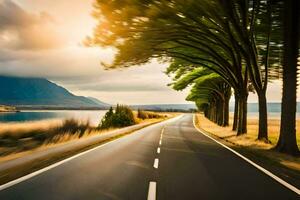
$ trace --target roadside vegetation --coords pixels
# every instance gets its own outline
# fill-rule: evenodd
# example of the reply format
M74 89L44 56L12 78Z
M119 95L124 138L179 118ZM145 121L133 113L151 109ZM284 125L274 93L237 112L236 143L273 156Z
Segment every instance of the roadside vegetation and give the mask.
M144 120L147 119L157 119L166 117L168 116L164 115L158 114L154 112L144 111L140 109L138 109L137 114L137 118L140 119Z
M31 150L39 147L45 145L64 142L73 139L82 137L92 132L95 128L91 127L88 122L81 122L74 119L67 119L62 122L56 122L49 125L45 122L37 123L32 127L26 127L26 122L24 128L19 125L19 128L15 128L5 129L4 128L0 129L0 156L4 156L9 154L14 153Z
M268 127L270 143L266 143L262 141L257 140L256 136L258 128L258 118L249 117L247 124L248 126L248 134L240 136L237 136L233 130L229 127L222 127L217 125L213 122L206 118L203 113L201 114L197 114L196 121L197 127L209 134L222 140L229 146L236 149L248 157L257 162L265 165L269 168L276 168L276 171L285 176L289 176L297 181L298 178L297 184L299 184L300 172L300 157L291 156L287 154L281 153L273 150L279 137L280 124L280 120L276 118L272 118L268 120ZM297 123L297 130L300 131L300 121L298 118ZM298 147L300 147L300 138L298 135L297 142ZM233 116L230 116L230 126L233 122Z
M104 129L125 127L139 123L143 120L152 119L156 119L168 117L166 115L162 115L152 112L148 112L138 109L137 113L131 110L128 106L122 105L117 105L115 109L111 107L107 113L105 115L101 121L98 128L102 130Z
M9 106L0 105L0 112L18 112L18 111L15 107Z
M35 149L45 146L49 146L66 142L97 134L101 134L115 129L145 122L153 122L165 119L169 116L152 112L140 111L132 111L128 106L118 105L115 109L111 108L102 119L98 127L93 126L87 121L81 121L73 119L66 119L63 121L30 122L22 124L3 124L0 130L0 157L6 156L11 154L18 153Z
M101 121L99 128L102 129L115 128L124 127L136 124L135 119L133 112L129 107L121 105L117 105L115 109L115 111L111 106L110 108Z
M300 157L299 149L296 142L296 114L297 66L297 58L299 57L300 9L299 1L288 0L284 1L260 0L238 1L230 0L226 1L214 0L196 0L184 1L180 0L164 1L135 1L127 0L121 3L114 0L98 0L95 4L93 17L98 20L98 24L92 37L87 37L86 44L92 46L113 47L118 50L114 62L110 65L104 64L108 68L126 67L143 64L157 59L165 63L170 63L166 73L174 78L174 82L170 85L176 90L182 90L186 88L192 88L187 100L195 102L200 111L204 112L205 117L222 127L229 125L228 101L232 95L235 100L235 105L232 129L238 137L248 134L247 104L249 92L256 93L259 106L259 118L256 139L265 143L270 143L268 128L268 120L266 92L270 81L278 80L282 82L282 105L281 120L278 140L274 147L276 151Z

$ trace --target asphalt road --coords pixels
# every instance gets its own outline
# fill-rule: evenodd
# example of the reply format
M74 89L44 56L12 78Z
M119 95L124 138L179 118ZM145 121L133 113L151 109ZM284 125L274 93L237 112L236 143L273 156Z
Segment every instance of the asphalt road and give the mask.
M184 115L183 117L151 126L124 137L36 176L0 191L0 200L33 200L37 199L50 200L84 200L95 199L100 200L117 199L143 200L148 198L149 182L155 182L151 191L156 191L156 199L161 200L194 200L249 200L279 200L300 199L298 195L278 183L229 151L200 133L194 128L191 115Z

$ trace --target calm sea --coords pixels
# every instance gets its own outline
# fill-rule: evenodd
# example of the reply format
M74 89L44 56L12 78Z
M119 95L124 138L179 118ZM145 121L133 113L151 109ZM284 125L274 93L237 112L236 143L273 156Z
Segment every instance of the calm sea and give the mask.
M268 103L267 107L268 109L268 116L271 118L280 118L281 114L281 104L279 103ZM258 104L256 103L248 103L248 117L258 117ZM297 110L296 117L299 118L300 118L300 102L298 102L297 105ZM232 101L230 104L230 112L233 112L234 108L234 104Z
M0 113L0 123L18 122L22 123L23 122L35 121L48 120L56 119L60 120L73 118L78 120L85 121L89 120L91 124L95 125L99 124L100 121L104 115L105 115L106 111L86 111L82 110L70 111L47 111L41 110L43 111L23 111L15 113Z

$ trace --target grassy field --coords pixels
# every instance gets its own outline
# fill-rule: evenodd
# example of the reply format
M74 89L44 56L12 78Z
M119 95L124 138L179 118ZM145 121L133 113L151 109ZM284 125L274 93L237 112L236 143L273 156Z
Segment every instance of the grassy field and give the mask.
M227 127L221 127L215 124L206 118L201 114L197 114L197 124L200 128L213 135L214 135L235 146L244 148L260 155L265 158L269 159L273 162L275 162L285 166L286 167L291 169L300 172L300 158L290 156L283 154L277 152L272 149L275 146L278 139L280 126L280 120L275 118L269 118L269 124L268 128L269 132L269 138L272 143L269 144L262 142L256 140L257 136L258 124L258 119L253 117L248 119L248 134L241 136L236 136L236 132L232 131L231 126ZM300 148L300 120L297 120L297 139L298 145ZM230 125L232 125L232 116L230 120Z

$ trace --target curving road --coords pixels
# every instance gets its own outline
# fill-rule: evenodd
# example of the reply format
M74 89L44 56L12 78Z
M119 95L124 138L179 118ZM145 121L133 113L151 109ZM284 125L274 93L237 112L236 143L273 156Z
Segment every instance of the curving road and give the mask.
M178 199L183 200L211 200L228 200L261 200L273 200L277 199L288 200L300 199L298 195L278 183L215 142L201 134L194 128L191 115L187 114L182 117L174 119L148 127L98 148L88 153L60 165L45 172L0 191L0 200L33 200L37 199L50 200L84 200L95 199L99 200L116 199L145 200L143 199L174 200Z

